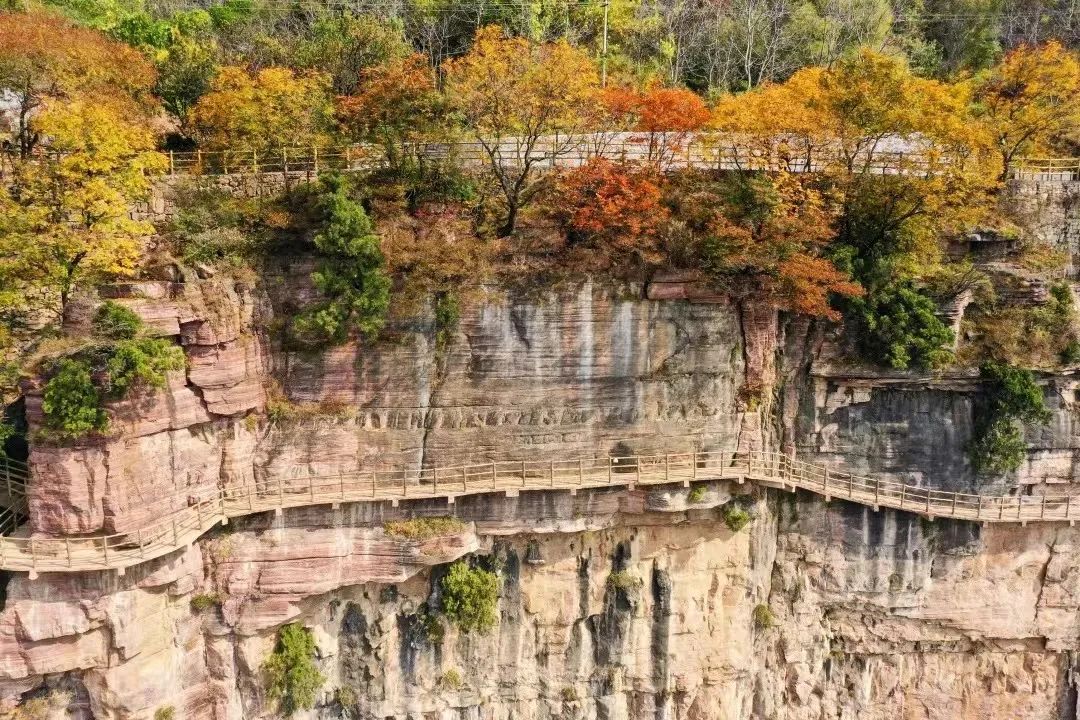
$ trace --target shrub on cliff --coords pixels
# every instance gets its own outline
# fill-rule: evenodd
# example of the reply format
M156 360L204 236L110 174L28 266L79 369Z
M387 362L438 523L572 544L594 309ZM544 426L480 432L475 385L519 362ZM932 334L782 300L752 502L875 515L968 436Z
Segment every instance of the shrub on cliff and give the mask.
M1003 473L1017 470L1024 460L1026 448L1020 423L1048 423L1051 414L1045 406L1043 394L1031 371L995 362L988 362L981 367L980 372L985 389L983 399L976 405L974 435L969 450L969 456L975 469L981 472Z
M94 331L101 336L115 340L131 339L138 335L143 326L141 318L131 309L110 300L105 302L98 308L93 317L92 323Z
M731 531L737 532L744 528L753 518L751 514L735 501L722 506L721 514L725 523Z
M55 373L45 386L42 407L46 427L62 437L79 437L91 432L104 431L109 423L102 405L101 393L93 383L89 366L84 362L66 357L59 362Z
M953 333L937 315L937 307L934 301L907 281L887 284L873 289L864 297L851 300L849 318L853 322L863 354L872 361L896 369L920 368L931 369L945 365L952 360L952 353L948 348L954 338Z
M281 715L291 717L296 711L309 709L314 706L317 691L327 679L318 671L314 661L316 647L312 632L298 623L291 623L280 629L276 648L262 665L267 683L267 695L269 699L277 701Z
M87 347L56 362L50 370L50 376L44 388L42 409L45 417L45 430L61 438L77 438L92 432L101 432L107 429L108 419L103 407L105 399L121 399L137 387L164 387L168 371L184 369L185 361L183 350L166 339L140 336L144 329L141 321L135 313L115 303L107 302L96 313L93 321L95 333L109 341Z
M449 571L441 580L442 608L448 619L466 632L474 631L485 632L493 628L497 620L496 611L498 596L498 578L496 574L484 569L471 567L466 560L458 560L451 565Z

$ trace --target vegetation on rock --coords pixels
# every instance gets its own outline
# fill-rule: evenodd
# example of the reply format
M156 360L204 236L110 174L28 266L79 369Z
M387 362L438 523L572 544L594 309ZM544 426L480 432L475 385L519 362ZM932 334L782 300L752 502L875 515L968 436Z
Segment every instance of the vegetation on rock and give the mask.
M344 342L354 328L365 336L374 336L384 325L390 299L390 281L385 271L385 261L379 245L379 238L362 206L349 197L347 180L339 176L331 175L323 178L319 206L325 219L322 228L315 236L314 245L323 262L311 278L326 300L305 310L292 321L291 338L302 346L313 347Z
M987 362L981 368L981 379L983 383L983 395L977 400L974 433L969 453L973 466L980 472L1002 473L1018 470L1027 454L1021 423L1047 423L1051 413L1045 406L1043 392L1031 371L996 362Z
M317 692L325 682L325 678L319 671L315 663L316 645L311 631L298 623L291 623L282 627L278 634L276 647L262 665L266 680L267 696L278 703L280 713L285 717L290 717L298 711L310 709L314 706Z
M465 560L459 560L451 564L447 574L440 580L441 600L441 608L447 618L464 632L486 632L492 629L497 621L496 611L499 593L498 580L496 573L477 567L473 567Z
M384 522L384 530L387 535L413 540L423 540L448 535L459 534L467 528L466 524L456 518L447 516L426 517Z
M721 509L721 515L728 528L733 532L738 532L751 522L753 516L736 501L732 501L725 505Z

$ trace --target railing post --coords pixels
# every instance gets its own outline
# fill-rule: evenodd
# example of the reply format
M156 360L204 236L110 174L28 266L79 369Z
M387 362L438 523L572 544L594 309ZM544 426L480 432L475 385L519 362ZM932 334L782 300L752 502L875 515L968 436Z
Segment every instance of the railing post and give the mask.
M521 464L521 482L523 488L526 484L526 477L527 473L526 466L526 461L522 459Z
M175 163L174 152L171 148L169 151L169 172L170 176L175 176Z
M65 552L67 560L67 564L69 568L73 566L72 559L70 544L70 541L68 537L64 537Z
M377 485L376 472L374 469L371 474L371 482L372 498L375 498L377 494Z
M828 487L829 479L829 470L826 465L823 469L823 493L827 500L829 497Z
M277 480L279 492L278 491L279 504L279 508L283 507L284 503L284 483L283 478L279 476Z
M902 510L904 506L904 500L906 489L906 484L902 483L900 486L901 489L900 494L899 505Z
M613 483L613 458L609 455L607 466L607 481L609 485Z
M145 547L143 543L143 539L142 528L137 531L136 541L139 548L139 553L141 558L145 558Z
M982 500L982 496L978 494L977 498L976 519L981 519Z
M35 540L32 535L29 540L29 544L31 557L31 567L36 570L37 567L36 550ZM106 544L106 551L107 549L107 536L105 540ZM106 555L106 565L107 563L107 553Z
M407 469L403 468L402 473L402 483L403 497L407 497Z
M434 466L433 471L433 495L437 495L438 470L438 468Z
M670 454L666 453L665 456L665 473L664 477L665 483L668 483L670 479Z
M692 479L697 480L697 470L698 462L697 458L698 456L698 452L695 447L692 456Z
M309 499L312 503L314 500L314 488L313 477L309 472L308 476L309 486Z
M641 484L641 456L636 456L635 461L636 474L637 484Z
M315 174L318 175L319 171L318 154L318 146L313 146L312 151L313 149L313 165Z
M579 457L578 466L578 470L579 486L583 485L583 459Z
M1065 519L1069 519L1070 515L1071 501L1072 496L1067 496L1065 515L1064 514Z
M496 460L491 462L492 484L492 488L497 488L497 464Z
M345 496L344 477L344 472L339 470L339 485L340 495L343 500Z
M173 538L173 547L179 547L178 532L175 514L174 514L171 521Z
M925 489L926 495L926 514L928 515L930 514L931 500L931 490L929 487Z
M197 501L196 504L197 516L198 528L201 533L203 526L202 522L201 505L201 501Z
M852 472L848 472L848 492L849 498L853 498L853 483L854 477Z
M1046 500L1046 496L1042 494L1041 499L1040 519L1045 519Z
M956 510L958 494L955 492L953 492L951 508L950 515L954 517L956 516Z
M875 506L879 507L880 505L879 496L880 498L880 490L881 480L880 476L875 478Z
M554 487L555 482L554 475L554 462L550 461L549 467L549 471L550 487Z
M105 566L108 567L109 565L108 552L108 538L107 536L103 538L103 561ZM31 548L33 552L33 541L31 538Z

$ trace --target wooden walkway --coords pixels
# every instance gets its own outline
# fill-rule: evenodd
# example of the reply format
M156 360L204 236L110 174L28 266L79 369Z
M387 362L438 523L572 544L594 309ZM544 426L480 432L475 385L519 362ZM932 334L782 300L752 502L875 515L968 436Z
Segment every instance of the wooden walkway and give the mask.
M941 491L829 470L826 466L799 461L778 453L705 451L661 455L545 461L503 461L438 468L373 471L329 476L311 475L221 489L216 495L196 501L187 499L187 492L164 500L181 509L153 513L156 521L131 532L91 537L42 537L11 535L0 538L0 570L31 572L119 570L165 555L194 542L205 532L230 518L297 507L354 503L439 498L451 505L458 496L500 492L512 495L524 491L575 491L585 488L622 487L690 483L713 480L751 481L786 490L804 489L828 498L840 498L868 506L894 508L924 515L982 522L1073 522L1080 513L1080 496L985 496ZM15 493L23 484L17 477L10 486Z
M877 148L848 159L835 150L817 149L810 157L770 155L731 136L691 133L677 141L632 130L543 136L529 151L528 159L537 171L581 167L596 158L633 163L647 163L667 172L691 168L706 170L815 172L851 162L864 174L912 174L937 173L943 166L943 160L921 160L918 146L901 138L885 138ZM219 176L281 174L288 178L312 180L325 171L366 172L384 165L384 152L378 145L355 143L316 147L282 147L269 151L164 151L168 176ZM484 167L490 162L489 147L504 166L521 166L525 158L523 144L519 138L508 137L487 147L477 140L415 143L410 152L432 161L449 161L460 167ZM1072 181L1080 179L1080 158L1019 158L1010 166L1010 179L1032 181ZM9 176L20 160L15 150L0 151L0 180Z

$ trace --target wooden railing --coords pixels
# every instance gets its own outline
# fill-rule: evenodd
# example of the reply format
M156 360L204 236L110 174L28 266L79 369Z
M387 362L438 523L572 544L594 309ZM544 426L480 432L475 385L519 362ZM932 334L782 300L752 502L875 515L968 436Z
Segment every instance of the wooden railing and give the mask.
M793 172L812 172L835 166L839 162L856 164L861 173L881 174L937 172L945 161L923 162L917 150L875 150L850 159L824 149L817 149L808 157L771 154L718 137L696 137L672 146L636 131L542 137L529 156L538 169L578 167L597 157L628 162L653 162L666 171L689 168L733 170L787 170ZM375 145L357 143L344 145L279 147L272 150L165 151L167 174L200 176L279 173L311 179L326 170L363 171L379 167L384 161L383 151ZM428 160L451 160L456 165L468 168L489 163L488 152L478 140L412 144L406 152ZM1074 158L1054 159L1019 158L1010 166L1010 176L1017 179L1080 177L1080 160ZM523 158L517 142L511 138L500 144L498 155L506 165L521 164ZM13 150L0 151L0 179L9 173L20 160ZM29 160L54 158L60 154L40 149Z
M296 507L362 502L439 498L453 504L455 497L494 492L516 493L522 490L562 490L619 486L654 485L728 479L757 481L786 490L800 488L831 498L841 498L868 506L896 508L925 515L983 522L1072 521L1080 514L1080 496L985 496L936 490L833 470L776 453L699 451L627 457L597 457L547 461L500 461L435 468L406 468L323 475L311 474L222 488L203 498L188 497L189 488L166 501L185 505L166 513L151 507L152 523L127 532L91 537L0 537L0 569L17 571L84 571L126 568L167 554L195 541L206 531L229 518Z

